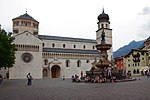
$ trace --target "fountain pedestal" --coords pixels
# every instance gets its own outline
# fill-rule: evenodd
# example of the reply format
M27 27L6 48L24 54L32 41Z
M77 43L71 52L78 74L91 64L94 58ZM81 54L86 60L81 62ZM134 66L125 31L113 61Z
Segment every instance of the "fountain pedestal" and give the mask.
M98 62L95 60L95 63L94 61L93 66L90 71L87 71L86 74L91 77L93 77L99 75L99 76L102 75L104 77L108 76L107 75L107 71L110 66L111 68L110 64L111 66L111 62L108 60L108 58L107 50L110 50L112 46L111 44L107 44L105 41L105 33L103 29L101 36L102 40L101 38L101 44L97 44L96 47L98 51L99 49L100 58Z
M107 50L111 49L111 44L107 44L103 43L104 44L100 44L96 45L97 50L100 50L100 60L94 65L99 69L107 69L110 65L110 60L109 62L108 57Z

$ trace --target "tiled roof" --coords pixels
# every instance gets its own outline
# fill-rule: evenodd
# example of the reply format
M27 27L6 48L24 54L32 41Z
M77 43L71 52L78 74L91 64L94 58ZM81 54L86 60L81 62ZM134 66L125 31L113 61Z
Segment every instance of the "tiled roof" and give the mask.
M66 37L54 36L40 35L38 35L38 38L42 40L52 40L65 41L77 42L81 42L92 43L97 43L96 40L90 39L74 38L70 37Z
M47 52L60 53L72 53L85 54L97 54L98 56L99 52L96 50L89 50L75 49L70 49L56 48L43 48L43 52Z
M150 40L150 38L149 36L146 40L146 41Z
M13 20L16 19L28 19L33 20L37 22L39 22L33 18L33 17L26 13L24 14L19 16L13 19Z
M136 51L141 52L149 52L147 50L135 49L131 49L131 51L129 53L124 56L124 57L128 57L128 54L129 56L132 52Z

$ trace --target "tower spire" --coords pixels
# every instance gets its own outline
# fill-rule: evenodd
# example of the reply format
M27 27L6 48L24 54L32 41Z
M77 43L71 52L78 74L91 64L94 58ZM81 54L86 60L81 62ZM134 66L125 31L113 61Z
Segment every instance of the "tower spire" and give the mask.
M103 9L102 13L106 13L104 11L104 6Z
M26 15L27 13L27 7L26 9Z

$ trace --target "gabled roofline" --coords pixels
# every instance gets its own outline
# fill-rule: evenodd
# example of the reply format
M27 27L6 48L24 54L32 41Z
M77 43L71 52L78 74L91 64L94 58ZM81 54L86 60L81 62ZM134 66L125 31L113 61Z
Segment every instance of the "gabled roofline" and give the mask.
M38 38L38 37L34 35L30 32L29 31L25 31L23 32L18 34L14 36L11 36L15 38L16 37L27 32L38 39L38 40L42 41L42 40Z
M147 50L134 49L131 49L131 50L128 54L124 55L125 58L129 55L134 51L145 52L147 52Z

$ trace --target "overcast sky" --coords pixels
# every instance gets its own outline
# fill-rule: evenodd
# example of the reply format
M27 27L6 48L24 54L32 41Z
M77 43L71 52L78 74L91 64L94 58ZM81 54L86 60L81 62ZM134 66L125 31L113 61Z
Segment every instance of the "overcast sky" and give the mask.
M66 37L85 38L90 39L96 39L96 31L98 27L97 22L98 22L97 17L98 15L102 13L102 9L104 6L105 13L109 14L110 20L110 27L114 30L112 31L113 35L113 50L115 51L121 47L125 45L126 45L133 40L140 41L138 40L143 40L149 37L150 35L150 0L0 0L0 23L4 29L10 32L12 32L12 19L26 13L26 9L27 9L27 13L40 22L39 29L39 34L42 35L63 36Z

